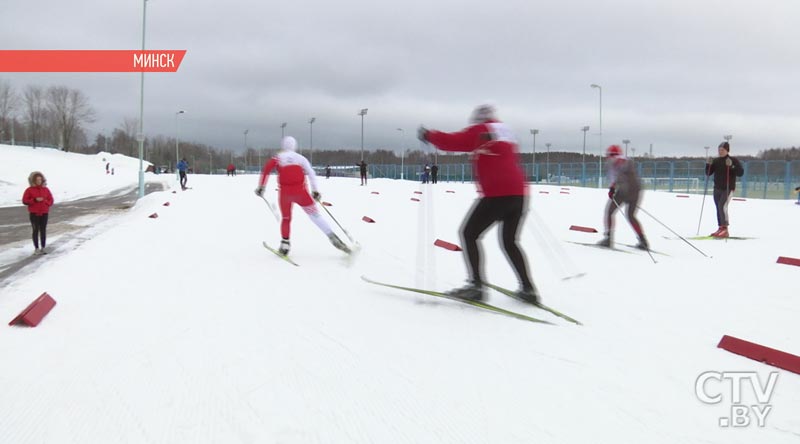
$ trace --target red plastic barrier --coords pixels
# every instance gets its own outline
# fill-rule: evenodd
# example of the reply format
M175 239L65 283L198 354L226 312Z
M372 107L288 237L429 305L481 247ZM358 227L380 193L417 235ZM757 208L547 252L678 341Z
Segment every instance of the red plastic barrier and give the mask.
M570 189L571 188L563 187L562 186L561 190L565 190L569 191Z
M414 191L414 194L421 194L419 195L424 194L420 191Z
M777 259L777 263L782 264L798 266L800 266L800 259L796 258L786 257L781 256Z
M718 347L733 353L789 371L800 374L800 356L795 355L747 341L730 336L724 335L720 341Z
M560 194L565 194L569 195L571 193L567 191L560 191Z
M455 191L451 190L447 190L446 193L455 193Z
M438 239L434 242L434 245L451 251L462 251L462 248L455 244Z
M421 200L416 198L412 198L409 200L418 202Z
M691 196L687 195L676 195L677 198L688 198Z
M733 201L746 201L746 199L742 198L732 198Z
M549 192L547 191L539 191L539 194L549 194Z
M573 225L568 228L573 231L585 232L590 233L595 233L599 232L595 229L590 227L586 227Z
M375 219L374 221L372 218L365 216L363 216L362 219L364 222L371 223L375 223Z
M328 202L323 201L322 204L324 206L328 206L328 207L332 206L332 204Z
M55 300L46 292L45 292L36 299L14 318L8 325L12 325L22 323L31 327L36 327L41 321L51 310L56 304Z
M374 191L370 193L372 194L376 194L376 195L380 193L375 191Z
M166 207L170 206L170 202L166 202L162 205Z
M159 217L157 213L154 213L150 215L147 217L154 219Z

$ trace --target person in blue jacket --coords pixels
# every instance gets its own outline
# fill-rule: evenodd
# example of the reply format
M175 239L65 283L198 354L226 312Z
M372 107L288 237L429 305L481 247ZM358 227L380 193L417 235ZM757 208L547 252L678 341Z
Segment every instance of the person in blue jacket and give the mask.
M177 165L177 168L179 172L180 179L180 183L182 190L186 190L187 175L186 175L188 168L188 164L184 158L179 161Z

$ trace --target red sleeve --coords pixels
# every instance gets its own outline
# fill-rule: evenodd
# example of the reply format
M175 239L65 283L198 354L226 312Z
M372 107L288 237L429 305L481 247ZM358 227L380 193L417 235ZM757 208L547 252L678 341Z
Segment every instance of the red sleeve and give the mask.
M24 205L30 205L32 202L31 193L31 189L30 187L25 190L25 191L23 195L22 201Z
M265 187L268 180L269 174L278 166L278 161L276 157L272 157L264 166L260 177L259 186L261 187Z
M53 205L54 201L52 194L49 189L45 187L44 189L46 194L45 199L45 201L44 201L47 205L49 207Z
M427 133L427 140L438 148L445 151L462 152L471 152L482 144L481 135L486 132L483 124L471 126L459 132L452 133L448 133L432 130Z

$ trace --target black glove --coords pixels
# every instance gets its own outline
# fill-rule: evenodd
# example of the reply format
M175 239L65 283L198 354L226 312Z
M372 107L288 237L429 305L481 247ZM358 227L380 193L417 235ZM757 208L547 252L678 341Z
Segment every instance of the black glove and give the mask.
M255 194L260 197L263 197L263 195L265 188L262 186L260 186L255 189Z
M313 191L312 194L312 198L316 201L320 201L321 199L321 193L320 193L317 191Z
M427 130L424 126L420 126L418 129L417 136L419 140L427 144L428 142L427 138L429 130Z
M608 195L609 199L614 199L615 194L616 190L614 186L612 186L609 188Z

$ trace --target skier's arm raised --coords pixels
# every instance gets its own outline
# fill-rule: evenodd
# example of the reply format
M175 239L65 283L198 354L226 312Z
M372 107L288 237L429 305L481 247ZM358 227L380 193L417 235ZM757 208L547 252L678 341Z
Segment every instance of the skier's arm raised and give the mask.
M424 130L424 139L443 151L460 152L471 152L484 143L491 140L491 135L485 129L485 125L480 124L471 126L461 131L453 133L447 133L434 130ZM486 140L481 139L482 134Z

